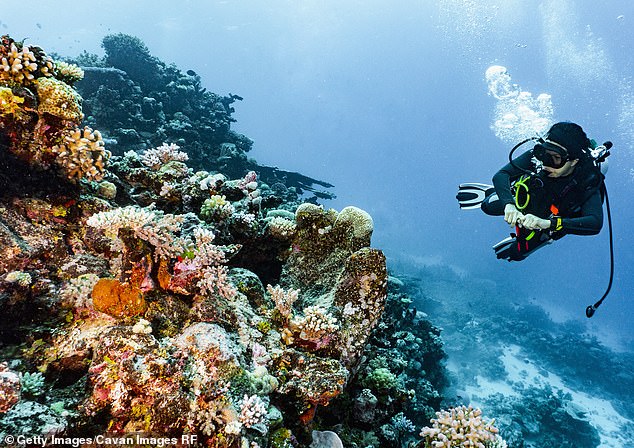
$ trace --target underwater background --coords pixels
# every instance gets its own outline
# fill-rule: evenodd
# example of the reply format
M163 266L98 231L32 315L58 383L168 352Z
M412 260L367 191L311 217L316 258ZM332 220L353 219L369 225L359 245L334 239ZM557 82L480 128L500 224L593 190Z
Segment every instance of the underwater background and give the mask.
M0 33L42 47L50 54L72 58L85 51L103 56L102 38L122 32L140 38L156 58L199 76L202 87L221 95L238 94L231 128L254 141L249 155L262 164L301 174L332 184L333 199L318 199L325 207L340 210L353 204L371 214L374 224L371 245L384 251L389 272L402 280L417 309L442 330L450 381L445 393L450 402L479 405L491 418L519 405L509 400L489 401L496 391L513 398L519 384L556 401L580 421L589 422L598 434L584 436L588 446L620 447L634 441L632 428L634 388L631 373L634 334L632 293L634 286L631 222L634 217L631 198L634 188L634 94L631 44L634 40L634 6L624 1L595 2L562 0L528 1L253 1L31 2L3 1L3 10L17 12L0 16ZM497 260L491 247L511 231L502 219L459 209L454 196L460 182L489 182L516 142L563 119L578 122L592 139L614 142L606 183L611 205L616 272L611 293L592 319L585 318L584 309L603 295L609 279L609 233L606 219L601 235L590 237L569 236L515 264ZM489 80L485 74L491 65L506 67L503 77ZM532 445L527 436L525 446L569 446L555 442Z

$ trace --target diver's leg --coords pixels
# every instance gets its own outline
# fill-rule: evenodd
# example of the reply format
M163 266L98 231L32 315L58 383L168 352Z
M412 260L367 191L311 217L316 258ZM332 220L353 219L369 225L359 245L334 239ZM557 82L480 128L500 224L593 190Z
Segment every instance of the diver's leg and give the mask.
M504 211L505 205L499 199L497 193L493 192L487 196L481 205L481 209L488 215L495 216L500 216L504 215Z

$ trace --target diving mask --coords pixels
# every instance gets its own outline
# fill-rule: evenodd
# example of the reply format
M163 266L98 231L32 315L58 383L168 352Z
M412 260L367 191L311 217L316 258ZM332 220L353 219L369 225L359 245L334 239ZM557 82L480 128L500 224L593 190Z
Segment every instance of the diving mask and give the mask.
M562 167L569 159L568 151L565 147L558 143L548 139L540 139L539 143L537 143L533 149L533 155L545 166L558 169Z

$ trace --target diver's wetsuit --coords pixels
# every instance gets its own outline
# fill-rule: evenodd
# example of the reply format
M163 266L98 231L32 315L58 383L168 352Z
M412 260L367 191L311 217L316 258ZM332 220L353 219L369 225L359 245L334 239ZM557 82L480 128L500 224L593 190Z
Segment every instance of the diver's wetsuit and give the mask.
M589 235L598 234L602 228L603 218L601 187L602 174L590 162L582 163L581 159L572 174L566 177L554 178L548 177L546 171L536 174L529 182L529 191L530 199L524 213L530 213L544 219L549 219L552 213L551 208L553 204L558 208L556 215L561 217L561 228L552 236L556 239L566 234ZM504 209L507 204L516 204L511 188L511 184L526 174L509 163L499 170L492 179L496 192L488 196L481 206L482 210L489 215L504 215ZM529 170L534 170L531 150L518 157L513 162L516 166Z

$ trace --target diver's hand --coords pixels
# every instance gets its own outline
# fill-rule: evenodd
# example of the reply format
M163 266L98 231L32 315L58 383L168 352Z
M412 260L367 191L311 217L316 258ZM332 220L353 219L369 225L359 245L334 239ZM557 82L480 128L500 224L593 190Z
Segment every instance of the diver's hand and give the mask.
M513 226L517 225L518 221L520 221L524 215L518 210L514 204L506 204L504 211L504 219L509 225Z
M550 220L540 218L531 214L527 214L522 217L520 221L520 225L525 228L531 230L544 230L549 229L551 224Z

